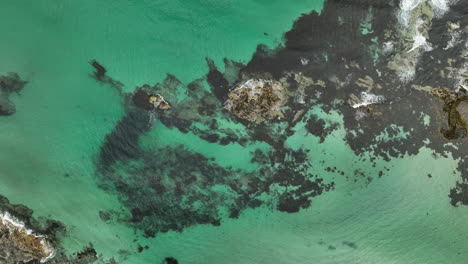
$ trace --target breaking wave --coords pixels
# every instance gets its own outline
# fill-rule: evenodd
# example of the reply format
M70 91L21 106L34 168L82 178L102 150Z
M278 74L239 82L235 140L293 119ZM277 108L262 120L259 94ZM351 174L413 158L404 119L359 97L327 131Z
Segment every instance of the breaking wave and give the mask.
M361 95L360 102L352 105L353 108L360 108L360 107L369 105L374 104L382 103L385 101L385 97L381 95L376 95L371 93L365 92L361 92Z

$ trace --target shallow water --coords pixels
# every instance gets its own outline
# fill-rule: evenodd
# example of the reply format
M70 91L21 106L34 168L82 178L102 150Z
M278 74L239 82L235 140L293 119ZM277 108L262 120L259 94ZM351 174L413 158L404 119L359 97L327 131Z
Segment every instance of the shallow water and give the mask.
M161 82L168 73L175 74L185 85L209 71L204 57L211 57L220 68L224 57L247 63L259 43L263 43L273 47L281 43L283 33L290 29L294 20L302 13L321 9L322 2L313 0L283 1L149 1L54 1L31 2L6 0L0 3L0 28L4 41L0 41L0 73L18 72L28 83L20 95L12 96L18 112L0 119L0 192L16 203L24 204L33 209L36 215L57 219L69 228L63 244L68 252L75 252L90 242L105 259L113 257L120 263L159 263L164 257L173 256L181 263L383 263L465 263L468 253L468 207L450 207L448 193L460 176L456 171L457 163L451 156L434 158L430 149L424 148L416 155L385 162L379 158L375 168L355 155L343 139L345 134L341 115L333 111L327 114L318 107L308 110L323 119L342 124L321 143L318 137L308 134L301 122L293 129L297 132L286 141L287 147L308 149L313 171L327 181L335 181L336 189L314 198L311 207L292 214L276 211L266 206L243 210L238 219L222 218L221 225L193 225L180 232L157 233L155 238L149 238L122 222L105 223L98 215L101 210L127 211L116 193L99 188L95 163L105 137L125 114L121 98L115 90L90 78L92 70L87 61L97 59L107 67L111 76L125 84L124 90L131 93L136 85ZM213 159L221 166L254 171L256 167L251 161L251 150L271 148L265 143L219 145L209 143L190 133L185 134L156 121L150 132L139 139L143 148L151 149L182 144L185 148ZM346 172L358 170L374 176L388 168L382 178L348 180L326 170L321 160ZM149 249L137 253L138 245L148 245ZM226 126L238 126L229 122Z

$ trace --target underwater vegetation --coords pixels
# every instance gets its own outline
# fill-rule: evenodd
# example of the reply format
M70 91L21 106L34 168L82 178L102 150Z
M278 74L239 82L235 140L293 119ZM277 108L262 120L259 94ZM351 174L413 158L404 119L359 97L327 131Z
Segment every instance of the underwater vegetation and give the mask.
M462 177L449 194L452 205L468 204L468 167L466 92L467 74L465 64L468 50L464 41L452 41L450 34L456 29L461 40L468 38L468 21L464 15L468 7L467 1L457 1L448 11L425 1L402 11L398 1L374 1L364 0L349 2L328 0L320 14L314 11L301 16L284 36L284 44L274 48L259 45L251 60L245 64L225 59L224 72L219 71L213 60L207 58L209 71L206 75L186 85L170 74L160 83L133 88L134 92L126 93L107 76L104 66L94 61L95 79L119 89L127 112L106 137L96 163L98 181L104 189L118 194L131 215L125 221L148 236L171 230L180 231L194 224L221 225L223 217L237 218L244 209L265 206L284 212L294 213L313 205L313 197L333 190L335 182L322 178L319 171L315 171L310 162L312 150L306 147L294 149L287 146L286 141L295 135L297 126L303 123L308 132L323 141L342 125L346 132L345 140L357 157L376 166L376 160L388 161L410 155L416 155L423 146L429 148L437 155L450 155L459 161L458 172ZM152 120L185 133L190 133L211 144L250 146L261 143L269 147L250 152L251 161L256 167L255 171L221 166L214 160L180 145L167 146L160 148L143 148L138 140L152 129ZM343 120L342 124L321 119L309 111L317 107L326 113L338 112ZM335 167L327 170L352 180L352 173ZM368 31L363 35L361 22L367 21L372 17ZM371 180L374 176L355 170L354 174ZM381 177L385 174L381 169L376 176Z

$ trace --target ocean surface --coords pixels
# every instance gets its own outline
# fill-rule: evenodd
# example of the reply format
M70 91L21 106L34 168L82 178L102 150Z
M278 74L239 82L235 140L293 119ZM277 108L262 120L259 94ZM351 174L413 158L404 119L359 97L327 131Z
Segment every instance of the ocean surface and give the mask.
M374 164L357 156L345 140L346 132L342 114L336 110L325 111L319 107L307 108L307 116L312 114L337 126L324 140L307 132L303 121L298 122L284 144L290 149L309 149L310 170L328 182L334 181L334 189L312 198L311 206L292 213L276 210L267 203L241 210L237 218L221 216L220 224L187 224L182 231L170 230L149 236L142 230L116 216L109 221L103 221L99 211L113 211L128 214L130 208L118 192L107 189L96 165L106 137L127 112L121 96L109 85L92 78L93 70L88 61L96 59L106 67L108 75L124 84L123 91L131 94L138 85L161 83L169 72L186 85L210 71L205 59L209 56L222 71L224 57L247 64L260 43L275 48L283 43L283 34L291 29L295 20L302 14L322 10L324 2L317 0L241 0L237 1L223 0L104 0L98 1L51 0L41 1L1 0L0 5L0 74L15 72L28 82L20 94L12 94L10 98L17 110L15 115L0 117L0 193L15 203L23 204L34 210L34 216L56 219L68 227L62 245L70 255L90 243L104 259L114 258L118 263L140 264L161 263L165 257L174 257L182 264L286 264L293 263L414 264L468 263L468 206L450 206L449 193L459 179L458 160L449 153L445 156L435 155L429 147L423 146L416 154L406 154L388 161L377 158ZM220 166L257 173L251 154L255 149L272 149L266 142L221 145L208 142L191 132L184 133L155 119L149 131L138 139L143 149L158 150L156 154L164 156L164 147L180 145L189 151L199 153ZM370 177L345 178L325 167L336 167L345 172L361 171ZM241 123L229 123L225 126L243 130ZM379 171L386 172L378 178Z

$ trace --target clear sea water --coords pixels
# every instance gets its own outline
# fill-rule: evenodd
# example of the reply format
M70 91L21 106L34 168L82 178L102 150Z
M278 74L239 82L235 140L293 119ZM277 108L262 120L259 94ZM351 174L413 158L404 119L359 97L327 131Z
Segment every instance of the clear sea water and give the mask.
M134 86L161 81L167 73L173 73L185 84L207 73L205 57L213 58L220 67L224 57L247 62L259 43L275 46L281 43L282 35L301 13L320 9L323 3L316 0L237 0L139 0L47 0L43 1L1 0L0 5L0 73L17 72L30 82L20 94L13 97L18 113L0 119L0 192L16 203L22 203L33 209L36 216L50 217L64 222L70 229L64 244L71 253L89 242L106 258L114 256L119 263L141 264L158 263L165 257L174 255L182 264L240 264L339 263L371 264L468 263L468 207L450 207L448 195L459 175L450 173L456 168L456 162L450 158L434 158L430 150L424 148L418 155L378 165L389 168L389 174L368 184L350 182L337 178L336 190L314 198L312 207L295 214L274 212L267 208L248 209L237 219L224 219L221 226L199 225L188 228L181 233L169 232L150 239L143 238L128 227L120 223L107 224L100 219L98 211L122 208L117 198L99 188L93 175L95 168L93 162L106 134L111 131L124 112L119 95L110 88L97 82L89 76L92 70L88 63L89 59L97 59L109 69L109 75L126 84L125 91L132 91ZM242 167L252 165L244 158L245 148L212 146L188 134L183 134L157 123L154 129L144 140L158 144L182 143L223 164ZM338 129L320 145L318 138L299 131L286 142L291 146L304 146L312 150L311 156L320 156L350 170L360 169L377 173L369 164L358 160L343 140L344 131ZM340 122L340 115L320 113L323 118ZM149 249L137 254L135 238ZM356 243L356 249L345 245L344 241ZM129 255L118 254L119 250L127 250ZM323 170L318 162L313 168Z

